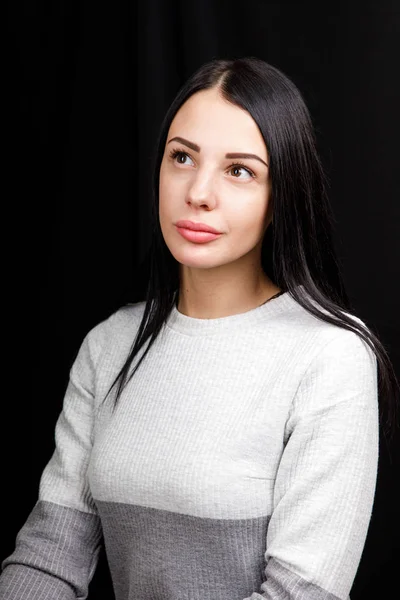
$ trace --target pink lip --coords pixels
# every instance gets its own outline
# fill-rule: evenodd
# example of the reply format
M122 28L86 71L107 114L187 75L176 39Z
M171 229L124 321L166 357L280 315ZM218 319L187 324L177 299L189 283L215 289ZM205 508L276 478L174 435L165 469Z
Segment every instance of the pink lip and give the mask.
M192 242L197 243L205 243L216 239L223 234L217 233L217 234L204 231L197 231L186 228L181 227L177 227L178 232L186 239Z
M199 231L208 232L216 234L222 233L218 231L214 228L206 224L202 223L198 223L188 220L181 220L176 223L177 228L178 227L188 229L195 231Z

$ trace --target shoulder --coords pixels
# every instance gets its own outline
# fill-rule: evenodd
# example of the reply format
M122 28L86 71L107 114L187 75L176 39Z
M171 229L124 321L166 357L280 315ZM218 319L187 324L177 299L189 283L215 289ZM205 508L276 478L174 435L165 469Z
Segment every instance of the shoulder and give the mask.
M100 354L110 349L113 354L118 353L131 346L139 327L144 311L145 305L145 301L125 305L115 311L105 319L99 322L88 331L84 339L83 344L90 349L90 352L93 356L98 358Z
M352 389L359 384L360 380L374 382L377 375L377 360L372 341L369 337L370 331L366 323L359 317L340 308L342 314L348 318L348 329L333 322L325 321L323 316L316 316L292 298L291 308L282 315L279 330L284 335L279 337L285 350L285 364L290 364L293 379L301 389L315 384L317 380L329 386L335 380L338 385L351 385ZM330 315L325 308L312 300L312 304L324 315ZM366 333L364 340L362 330Z
M360 349L367 345L360 334L360 329L367 333L371 333L369 327L361 318L343 309L340 309L341 314L349 319L349 330L338 324L325 320L322 316L318 316L312 313L291 297L291 309L286 315L289 328L293 335L297 335L303 342L312 341L316 353L322 350L325 346L329 344L331 348L342 347L343 346L356 349ZM309 296L308 299L315 308L320 312L329 317L335 318L328 310Z
M111 332L126 332L130 333L135 330L140 323L142 319L144 312L146 302L144 301L134 303L130 303L123 306L110 315L106 321L108 327Z
M322 389L337 397L342 393L349 395L356 395L367 387L376 391L377 385L377 360L372 341L368 342L363 337L360 331L365 331L367 340L371 331L363 319L347 311L341 310L342 314L348 317L350 323L348 329L336 324L328 322L311 314L301 305L297 304L296 312L298 325L302 330L301 338L304 345L304 360L302 364L299 391L311 386ZM323 307L317 306L323 312L328 314ZM358 326L353 329L351 323Z
M304 336L304 349L300 356L296 382L296 388L292 401L285 436L289 435L300 421L311 422L316 418L332 419L332 429L338 426L337 422L344 423L356 419L361 423L369 422L372 418L376 424L378 412L378 375L377 360L375 352L359 333L315 318L314 332L309 340ZM366 323L358 317L347 312L346 316L363 328L368 329Z

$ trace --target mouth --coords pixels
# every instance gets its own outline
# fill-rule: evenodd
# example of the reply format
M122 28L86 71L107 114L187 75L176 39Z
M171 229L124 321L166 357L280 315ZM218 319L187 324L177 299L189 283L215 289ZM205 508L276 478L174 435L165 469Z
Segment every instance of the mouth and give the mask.
M223 234L199 230L195 230L183 227L177 226L177 230L183 238L191 242L199 244L210 242L219 238Z
M179 220L176 224L177 227L183 228L195 231L209 232L210 233L219 234L222 232L220 232L211 226L207 224L203 223L198 223L188 220Z

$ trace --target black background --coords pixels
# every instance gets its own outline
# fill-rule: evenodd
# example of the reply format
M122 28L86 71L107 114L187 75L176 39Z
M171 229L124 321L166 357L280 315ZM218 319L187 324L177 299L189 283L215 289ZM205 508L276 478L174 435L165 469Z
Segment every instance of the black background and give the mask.
M400 230L399 139L400 3L396 0L353 2L276 2L247 0L244 4L211 0L194 2L150 0L146 2L29 1L9 5L9 42L3 75L7 108L3 113L3 128L7 130L3 209L3 349L7 350L3 373L2 432L3 451L1 560L14 550L15 536L36 501L40 476L54 449L54 426L62 405L70 367L86 332L126 301L142 300L147 270L142 266L149 245L150 163L161 120L180 86L200 65L212 58L259 57L282 69L301 89L312 115L324 164L331 181L331 198L337 223L335 237L348 292L359 315L381 338L399 375L399 238ZM389 598L397 583L399 520L399 434L389 449L383 435L374 510L364 552L351 595L352 600ZM113 598L107 562L103 552L90 589L89 599Z

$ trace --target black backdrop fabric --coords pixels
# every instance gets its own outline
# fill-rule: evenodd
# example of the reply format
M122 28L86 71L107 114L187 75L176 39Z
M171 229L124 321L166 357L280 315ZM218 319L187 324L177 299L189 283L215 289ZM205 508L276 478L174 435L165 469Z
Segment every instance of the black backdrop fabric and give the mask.
M400 3L396 0L353 2L277 2L249 0L244 4L207 0L192 3L160 0L99 2L56 0L49 2L31 0L9 4L9 45L5 69L8 110L2 114L10 135L7 147L3 207L3 293L7 302L2 323L10 327L3 339L7 359L3 380L3 455L3 495L1 560L13 551L16 535L37 499L40 475L54 449L54 425L61 409L70 366L87 331L125 302L143 300L146 277L145 257L149 245L150 163L161 120L180 85L202 64L212 58L260 57L284 71L300 88L311 111L324 164L331 181L331 198L337 223L335 238L348 292L358 312L385 344L399 377L400 365L399 280L399 121ZM397 586L399 523L399 434L390 447L381 435L380 463L374 509L364 552L351 595L352 600L389 598ZM89 599L113 598L105 551L90 586Z

